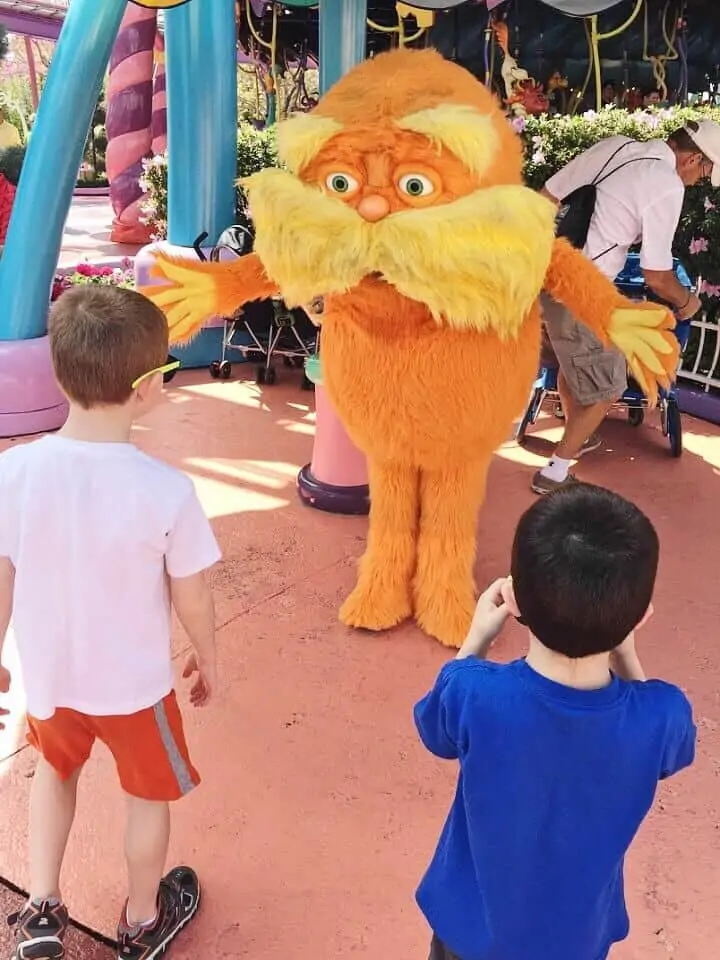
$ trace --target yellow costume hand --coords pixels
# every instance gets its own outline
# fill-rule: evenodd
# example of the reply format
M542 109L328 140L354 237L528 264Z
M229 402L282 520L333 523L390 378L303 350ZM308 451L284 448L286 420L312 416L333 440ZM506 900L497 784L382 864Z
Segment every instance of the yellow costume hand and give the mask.
M150 273L153 278L170 282L159 285L142 286L138 290L166 313L171 344L186 341L195 336L215 312L216 290L216 279L213 273L197 271L198 266L205 265L176 260L158 252Z
M150 272L153 278L170 282L162 285L142 286L139 291L163 310L167 317L171 343L185 342L195 336L208 321L216 317L232 317L244 303L277 295L277 286L268 279L261 261L256 255L250 254L233 260L216 262L196 261L174 258L158 250Z
M679 355L679 345L672 331L675 326L675 319L667 309L659 306L642 304L635 307L621 308L613 311L607 330L609 339L625 356L635 378L652 405L656 404L658 385L667 389L675 377Z

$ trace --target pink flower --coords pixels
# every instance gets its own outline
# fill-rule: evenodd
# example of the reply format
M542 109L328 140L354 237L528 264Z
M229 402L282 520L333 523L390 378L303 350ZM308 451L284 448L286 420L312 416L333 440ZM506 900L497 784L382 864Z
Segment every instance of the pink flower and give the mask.
M511 125L515 131L520 134L524 132L526 128L526 120L524 116L515 116L511 121Z
M709 197L706 196L704 200L704 207L706 212L712 211L716 209L715 204L711 201Z
M708 241L704 236L699 238L693 238L690 243L689 247L689 251L692 255L696 255L700 253L708 251Z
M711 284L706 281L702 281L698 292L709 298L716 298L720 297L720 285Z
M90 277L94 275L94 269L91 264L87 263L79 263L74 271L82 276Z

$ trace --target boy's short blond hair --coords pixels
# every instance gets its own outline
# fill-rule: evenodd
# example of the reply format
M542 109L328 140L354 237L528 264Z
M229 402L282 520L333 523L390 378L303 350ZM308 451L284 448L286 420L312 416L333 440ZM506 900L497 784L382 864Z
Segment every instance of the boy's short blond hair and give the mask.
M138 377L166 363L168 354L168 328L166 319L161 310L145 297L135 291L111 286L89 285L70 288L51 307L48 331L55 374L61 387L70 400L85 409L105 405L122 405L130 399L133 391L132 384Z

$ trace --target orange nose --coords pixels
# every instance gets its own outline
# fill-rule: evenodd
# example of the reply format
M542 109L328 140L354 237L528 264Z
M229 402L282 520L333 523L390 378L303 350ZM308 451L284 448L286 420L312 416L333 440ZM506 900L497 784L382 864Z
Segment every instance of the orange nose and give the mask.
M365 219L370 222L376 222L387 216L390 212L390 204L386 198L377 194L363 197L357 209L359 214Z

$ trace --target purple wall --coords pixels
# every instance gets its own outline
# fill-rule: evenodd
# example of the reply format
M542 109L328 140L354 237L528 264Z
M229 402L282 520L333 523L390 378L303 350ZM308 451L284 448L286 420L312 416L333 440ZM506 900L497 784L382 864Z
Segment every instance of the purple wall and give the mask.
M58 40L63 21L61 18L50 18L27 13L11 12L0 6L0 19L9 32L50 40Z

